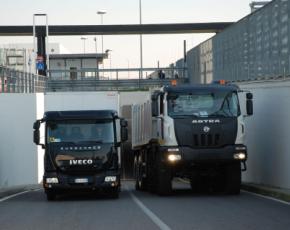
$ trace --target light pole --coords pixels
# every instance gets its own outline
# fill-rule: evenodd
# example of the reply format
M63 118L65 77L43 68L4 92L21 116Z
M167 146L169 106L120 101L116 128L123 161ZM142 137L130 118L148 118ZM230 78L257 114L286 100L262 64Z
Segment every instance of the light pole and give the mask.
M84 55L85 53L85 43L88 38L86 37L81 37L81 41L82 39L83 41Z
M99 10L101 11L97 11L97 14L101 16L101 25L103 25L103 15L107 13L106 12L105 10ZM101 47L102 51L101 49L102 53L104 53L103 38L103 35L101 35Z
M138 77L142 79L143 77L143 43L142 34L140 34L140 77ZM140 26L142 23L142 0L139 0L139 6Z

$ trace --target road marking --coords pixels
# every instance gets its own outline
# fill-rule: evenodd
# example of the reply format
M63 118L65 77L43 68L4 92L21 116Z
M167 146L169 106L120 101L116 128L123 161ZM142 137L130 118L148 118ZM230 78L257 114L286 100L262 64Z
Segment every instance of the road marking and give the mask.
M33 190L29 190L21 192L8 196L1 199L0 198L0 202L6 201L7 200L18 196L32 191L38 191L42 189L35 189Z
M290 205L290 202L284 201L283 200L279 200L279 199L267 196L255 193L243 190L242 189L243 193L245 193L259 197L270 200L278 202L283 204Z
M140 201L132 192L131 193L127 187L126 189L129 193L134 202L138 205L145 214L160 228L158 229L165 230L171 230L171 228L167 225L155 214Z

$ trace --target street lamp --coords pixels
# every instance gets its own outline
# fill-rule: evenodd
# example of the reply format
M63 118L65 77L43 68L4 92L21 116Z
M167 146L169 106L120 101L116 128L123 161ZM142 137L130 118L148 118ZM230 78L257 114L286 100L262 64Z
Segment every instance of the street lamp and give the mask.
M103 25L103 15L107 13L106 12L105 10L99 10L101 11L97 11L97 14L101 16L101 25ZM103 44L103 36L102 34L101 39L102 53L104 53Z
M85 43L88 38L86 37L81 37L81 40L83 40L84 53L85 55Z

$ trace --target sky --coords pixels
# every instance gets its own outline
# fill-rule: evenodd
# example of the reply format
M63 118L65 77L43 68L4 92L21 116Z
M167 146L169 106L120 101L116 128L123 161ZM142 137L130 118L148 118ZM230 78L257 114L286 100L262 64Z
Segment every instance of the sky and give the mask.
M49 25L99 25L101 22L100 15L95 14L99 10L106 10L103 20L104 25L109 24L139 24L139 0L48 0L44 1L28 0L0 0L1 11L0 16L0 25L32 25L33 18L33 14L38 13L47 13ZM207 22L228 22L237 21L251 12L249 4L252 0L142 0L142 24L161 23L184 23ZM214 34L177 34L173 35L143 35L143 57L144 67L156 67L159 60L160 66L167 66L172 63L181 58L183 54L183 40L187 40L187 50L191 49ZM111 55L111 64L112 68L116 68L139 67L140 61L139 35L116 35L114 36L104 36L104 50L108 49L112 50ZM79 38L82 36L71 36L69 37L50 37L49 42L56 42L62 44L70 53L84 53L83 41ZM2 44L23 43L28 43L32 42L32 37L0 37L0 48ZM91 53L96 51L95 46L94 36L86 36L86 52ZM97 36L97 51L101 52L101 36ZM44 24L43 20L39 19L37 22L38 25Z

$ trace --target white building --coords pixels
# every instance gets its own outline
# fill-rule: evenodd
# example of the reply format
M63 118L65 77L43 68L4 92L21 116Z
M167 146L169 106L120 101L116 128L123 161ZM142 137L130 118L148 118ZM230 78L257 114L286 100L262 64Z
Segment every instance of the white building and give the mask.
M6 44L0 45L0 65L15 69L21 71L26 72L30 72L35 73L35 56L33 48L33 43L20 43L16 44ZM54 54L65 53L69 52L60 44L56 43L49 43L48 52L49 55Z
M103 63L103 59L108 58L108 53L101 54L95 53L90 53L86 54L56 54L50 55L50 63L49 61L50 68L50 72L49 76L54 80L79 80L83 78L95 78L99 79L102 78L99 73L99 64Z

